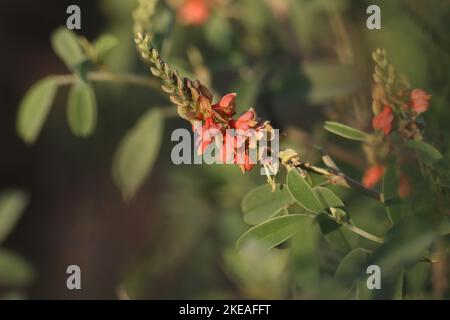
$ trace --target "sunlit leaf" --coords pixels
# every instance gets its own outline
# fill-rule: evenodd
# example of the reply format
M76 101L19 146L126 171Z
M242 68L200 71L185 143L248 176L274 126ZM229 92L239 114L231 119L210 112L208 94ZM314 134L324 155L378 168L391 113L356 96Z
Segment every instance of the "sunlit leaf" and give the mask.
M244 214L244 219L246 223L254 225L263 222L275 214L283 208L286 208L294 202L285 185L277 184L275 191L273 193L270 185L266 184L251 191L244 197L241 204L241 208Z
M94 131L97 119L97 110L95 93L90 83L80 82L71 86L68 98L67 118L69 126L74 135L81 137L87 137Z
M93 44L97 55L97 59L102 60L104 59L105 55L111 51L111 50L119 44L118 40L115 36L108 34L104 34L95 40L94 44Z
M0 249L0 285L8 287L19 287L28 285L33 280L34 276L33 269L29 265L23 258L16 254L8 250Z
M134 127L128 131L120 143L114 156L113 163L113 174L116 184L121 190L124 198L127 200L131 199L142 185L149 174L157 157L160 147L163 128L163 118L159 109L152 109L142 116Z
M340 136L351 140L362 141L366 141L368 137L368 134L356 129L340 123L331 121L327 121L324 126L325 130Z
M297 232L300 225L311 221L311 218L305 215L289 215L285 216L277 217L251 228L241 236L237 242L237 246L240 247L247 241L251 239L256 240L270 248L280 244L289 239Z
M75 33L69 30L65 27L61 27L54 31L51 37L51 42L53 49L58 56L62 59L67 66L71 69L83 62L86 58L82 51L77 37Z
M34 84L28 91L20 103L17 118L17 130L19 135L26 143L30 144L34 143L41 130L42 127L46 119L58 88L57 83L54 77L47 77Z
M1 244L4 240L12 230L21 216L23 211L28 203L28 197L23 191L19 190L8 190L10 191L5 191L0 194L0 242Z
M324 210L332 207L335 208L344 207L344 203L342 201L334 192L327 188L323 187L316 187L313 189Z
M287 175L287 183L288 189L291 195L297 202L301 206L310 211L314 213L318 213L322 211L322 206L316 196L314 192L306 180L301 175L296 169L290 171Z

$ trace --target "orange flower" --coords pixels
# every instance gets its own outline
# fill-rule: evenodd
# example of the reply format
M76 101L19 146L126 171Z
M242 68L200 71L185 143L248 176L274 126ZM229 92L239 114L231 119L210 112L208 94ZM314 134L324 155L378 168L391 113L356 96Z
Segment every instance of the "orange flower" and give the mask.
M222 113L227 116L230 117L234 115L235 113L235 99L237 95L236 93L232 93L225 95L218 103L212 106L213 110L217 112Z
M201 25L205 23L208 19L210 15L210 8L207 0L185 0L179 9L178 16L181 22L187 25Z
M411 186L409 178L406 174L402 173L401 173L399 181L398 191L400 198L405 198L409 196L411 192Z
M256 113L254 109L250 107L249 111L248 111L243 114L236 120L231 120L230 123L231 127L235 129L247 130L251 128L255 128L258 123L256 119Z
M373 166L366 170L362 180L363 185L367 188L373 188L380 181L383 176L385 171L385 167L381 165L375 165L377 166Z
M431 95L428 95L424 90L420 89L413 89L411 93L411 108L418 114L420 114L428 110L430 106L429 100L431 99Z
M383 132L386 136L387 135L391 132L392 126L392 122L394 118L393 114L392 109L389 105L385 105L383 111L378 114L374 117L372 121L372 125L375 130L379 130Z

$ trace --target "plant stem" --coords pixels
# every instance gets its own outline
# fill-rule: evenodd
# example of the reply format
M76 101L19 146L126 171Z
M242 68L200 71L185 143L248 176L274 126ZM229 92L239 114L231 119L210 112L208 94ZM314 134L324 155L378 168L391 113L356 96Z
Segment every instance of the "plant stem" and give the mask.
M342 225L351 231L365 238L378 243L382 244L384 241L384 239L373 235L353 225L349 223L347 223L342 224Z
M142 86L154 89L157 89L157 92L161 92L159 83L155 80L151 78L141 76L132 74L114 74L109 72L99 71L94 72L88 72L87 77L90 81L97 82L111 82L127 84L131 84L139 86ZM59 85L69 85L77 82L78 80L77 76L72 74L68 75L64 75L56 76Z
M313 172L320 175L325 176L331 179L333 183L352 189L364 195L383 203L384 201L383 194L373 189L367 188L357 181L349 177L343 173L339 171L334 169L328 168L327 169L311 165L310 163L306 163L302 162L295 166L301 169L308 171Z

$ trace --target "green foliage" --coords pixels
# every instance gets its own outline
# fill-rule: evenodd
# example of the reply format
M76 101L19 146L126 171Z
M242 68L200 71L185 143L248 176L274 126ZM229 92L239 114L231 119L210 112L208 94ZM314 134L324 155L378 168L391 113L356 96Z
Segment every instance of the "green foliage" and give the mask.
M251 191L243 198L241 206L242 211L244 214L244 221L252 225L258 224L268 219L282 210L290 206L294 201L288 192L286 186L284 185L277 184L274 192L269 184L258 187Z
M65 27L60 27L52 34L51 38L51 42L53 49L58 56L62 59L69 69L73 69L81 64L86 58L82 51L76 34L69 30Z
M237 247L242 247L244 243L251 239L259 241L260 243L269 248L274 247L289 239L298 232L300 225L305 224L312 219L306 215L287 215L270 219L256 226L251 228L241 236L241 237L237 242Z
M95 49L97 59L101 61L103 61L108 53L119 44L119 43L116 37L112 35L108 34L104 34L97 38L93 44Z
M22 287L27 285L33 280L34 276L33 270L23 258L16 254L8 250L4 249L0 249L0 284L7 287Z
M28 197L23 191L19 190L8 190L0 193L0 245L12 230L21 216L28 202Z
M365 273L367 267L368 251L361 248L357 248L348 253L340 262L335 274L335 277L338 282L340 282L344 290L348 293L357 286L359 281Z
M393 166L389 166L384 176L382 188L384 197L384 201L387 213L389 218L392 223L396 223L400 220L403 215L403 205L398 193L399 181L396 168Z
M89 137L95 129L97 118L97 110L95 93L92 87L89 83L82 82L78 82L71 87L69 93L67 111L67 118L69 126L74 135L81 137Z
M332 121L327 121L324 126L325 130L345 138L347 139L359 141L366 141L369 135L359 130L340 123Z
M307 210L311 211L313 213L318 213L322 211L322 206L313 190L309 184L305 179L296 169L290 171L287 175L287 185L289 192L298 204Z
M114 156L113 163L113 174L115 182L122 192L124 199L129 200L133 197L145 181L153 166L158 155L162 137L164 120L160 110L156 108L149 111L142 116L134 127L128 131L121 141Z
M26 94L20 103L17 118L17 130L19 135L26 143L30 144L34 143L41 130L49 112L52 103L56 94L58 86L56 79L53 77L48 77L41 80L32 86Z
M416 140L406 140L405 145L409 148L418 152L423 160L428 163L432 164L443 159L443 157L439 151L435 148L429 144L425 142Z

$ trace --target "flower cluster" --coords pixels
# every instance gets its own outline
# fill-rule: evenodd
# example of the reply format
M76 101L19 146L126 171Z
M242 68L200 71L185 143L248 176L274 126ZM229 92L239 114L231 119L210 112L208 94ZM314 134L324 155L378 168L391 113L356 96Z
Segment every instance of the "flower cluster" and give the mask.
M394 124L395 119L398 124L398 130L401 136L407 139L414 139L421 140L422 136L418 119L420 115L429 109L431 96L422 89L416 89L410 90L410 85L405 77L397 74L393 66L388 64L385 50L375 50L373 57L376 63L374 77L375 82L372 93L373 101L372 108L375 115L372 121L372 126L377 132L381 132L386 136L390 134Z
M203 122L201 127L193 126L193 130L198 134L198 138L196 142L198 154L203 154L207 148L213 143L219 144L219 150L221 158L224 163L231 163L239 165L243 172L250 171L256 163L256 159L250 156L250 149L255 148L254 142L262 138L263 131L272 132L272 128L268 122L264 122L258 119L255 110L251 108L240 116L235 119L235 105L236 93L232 93L225 95L217 104L212 104L212 96L199 96L197 102L197 112L194 120ZM238 134L232 136L228 134L230 128ZM238 149L243 150L242 160L241 158ZM216 138L219 134L219 139Z

